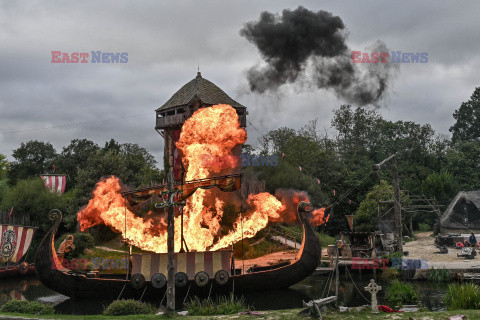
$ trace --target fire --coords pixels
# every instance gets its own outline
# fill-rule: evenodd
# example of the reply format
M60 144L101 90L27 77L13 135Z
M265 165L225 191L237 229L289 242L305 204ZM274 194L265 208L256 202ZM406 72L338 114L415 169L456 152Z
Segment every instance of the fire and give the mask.
M250 194L247 200L248 209L237 217L230 232L222 232L223 206L227 200L232 200L228 194L209 190L199 189L185 202L183 227L185 240L190 251L216 250L228 247L243 238L252 238L269 223L278 222L292 223L296 221L296 208L300 201L309 201L308 195L304 192L289 190L279 190L274 196L268 193ZM177 146L182 154L182 160L186 171L185 180L203 179L218 175L231 173L238 169L240 164L239 154L241 145L246 142L247 134L240 126L237 113L230 105L218 105L200 109L184 122ZM127 242L142 249L155 252L167 252L165 219L148 212L146 218L139 217L127 209L120 193L121 187L119 179L113 176L97 183L93 196L86 207L78 212L77 218L83 231L97 224L104 223L124 236ZM324 217L324 209L318 209L312 212L311 223L319 225L329 220ZM180 233L181 224L180 215L175 216L175 249L179 249L181 244ZM205 161L206 158L213 159L221 159L224 161Z

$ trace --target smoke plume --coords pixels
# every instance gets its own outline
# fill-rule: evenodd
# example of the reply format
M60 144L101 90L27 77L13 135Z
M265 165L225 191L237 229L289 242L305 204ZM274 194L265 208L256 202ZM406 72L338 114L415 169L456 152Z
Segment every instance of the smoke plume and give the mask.
M247 23L239 33L257 47L266 65L262 66L254 66L248 70L247 77L251 91L260 93L277 90L282 84L293 83L300 85L313 85L320 89L330 89L341 99L353 104L361 105L374 104L383 98L391 77L399 65L388 63L375 63L355 64L351 62L351 51L345 43L346 28L341 18L325 11L313 12L301 6L292 11L287 9L283 10L282 15L277 15L267 12L261 13L259 20ZM383 42L379 41L370 48L371 52L390 52ZM301 75L305 76L309 81L298 81Z

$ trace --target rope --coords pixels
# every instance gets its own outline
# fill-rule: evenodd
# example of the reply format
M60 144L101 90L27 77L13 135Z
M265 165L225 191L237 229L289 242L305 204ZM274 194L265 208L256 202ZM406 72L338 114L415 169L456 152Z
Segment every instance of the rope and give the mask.
M161 306L166 296L167 291L166 289L163 297L160 303Z
M183 301L183 304L185 304L187 298L191 287L191 283L190 283L185 297Z
M119 295L116 300L119 300L127 284L128 283L125 283Z
M139 301L142 300L143 297L148 287L148 285L146 285L144 290L139 300Z
M321 297L326 297L326 295L325 295L327 287L330 287L331 282L333 279L333 272L335 270L331 270L330 273L326 283L323 291ZM328 292L327 293L328 295Z
M210 297L211 291L213 286L213 282L212 280L211 284L208 296L209 299Z
M349 270L347 266L346 268L347 272L352 282L357 290L364 299L369 303L370 303L372 302L365 297L357 286L351 275Z

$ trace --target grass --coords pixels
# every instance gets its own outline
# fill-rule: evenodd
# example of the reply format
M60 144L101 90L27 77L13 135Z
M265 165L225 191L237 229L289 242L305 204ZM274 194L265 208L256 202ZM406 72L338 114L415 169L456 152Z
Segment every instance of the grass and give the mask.
M412 284L406 282L402 282L398 280L394 280L391 285L387 292L387 299L392 306L402 305L405 303L416 303L418 300L418 294L414 288Z
M410 317L414 319L422 319L445 320L451 316L461 314L466 316L466 319L478 319L478 310L461 310L437 312L395 313L391 314L381 313L372 315L369 311L341 313L332 310L328 310L322 313L324 320L338 320L363 319L370 320L385 319L408 320ZM243 320L258 319L281 320L302 320L311 319L297 314L303 309L287 309L285 310L265 311L265 314L261 317L250 315L219 315L214 317L210 316L197 316L177 317L178 319L201 320L217 319L221 320L233 318ZM42 315L41 319L66 320L117 320L121 319L132 320L156 320L164 318L152 314L150 315L135 315L118 317L97 315L93 316L57 315ZM7 315L10 317L38 318L38 316L15 313L3 314L3 312L0 316Z
M429 282L439 283L442 282L449 282L451 278L450 273L448 269L435 269L433 268L429 270L427 278Z
M301 226L299 225L292 225L286 226L282 225L280 230L284 231L288 236L293 237L294 237L296 241L300 243L302 240L303 231ZM335 244L336 240L335 238L328 235L322 232L314 232L318 235L317 236L323 248L329 245Z
M480 291L478 286L472 283L465 283L459 284L455 283L450 285L447 290L447 294L444 300L445 305L447 306L449 310L466 309L476 309L480 308Z
M285 246L275 241L265 239L257 243L256 243L255 239L244 239L243 246L241 241L234 244L234 254L236 259L245 260L257 258L268 254L285 250Z
M245 304L245 300L243 298L236 298L233 294L228 297L220 297L213 301L211 298L200 300L197 296L193 299L186 303L186 309L188 310L189 314L194 316L198 315L202 316L211 315L225 315L236 314L242 311L250 310L250 307Z

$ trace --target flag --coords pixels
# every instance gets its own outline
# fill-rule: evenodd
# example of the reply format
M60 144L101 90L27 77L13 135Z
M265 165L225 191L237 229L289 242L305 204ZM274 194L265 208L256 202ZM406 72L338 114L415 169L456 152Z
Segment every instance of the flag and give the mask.
M318 184L320 184L320 180L318 178L316 179Z
M299 167L299 171L302 171L302 169L300 165Z
M2 250L0 254L0 263L13 262L15 263L19 261L26 252L30 246L33 235L35 231L35 228L31 228L16 226L4 225L0 225L0 246Z
M40 176L44 182L46 187L52 192L57 192L61 194L63 194L65 190L66 182L66 176L60 175L42 175L44 176Z
M13 205L9 214L9 220L11 218L13 211Z
M344 216L347 218L348 223L351 230L352 231L353 231L354 217L354 215L348 215Z

